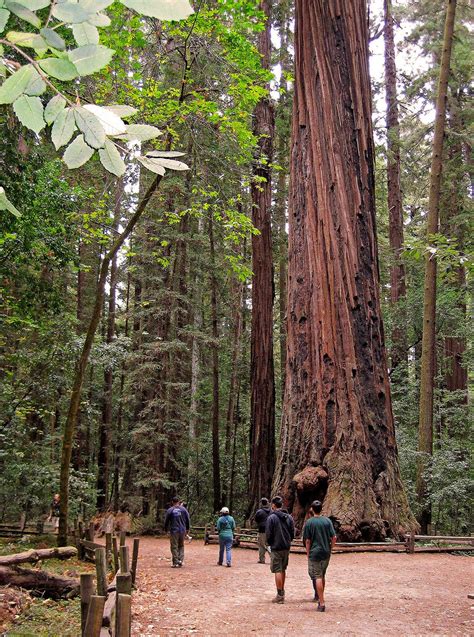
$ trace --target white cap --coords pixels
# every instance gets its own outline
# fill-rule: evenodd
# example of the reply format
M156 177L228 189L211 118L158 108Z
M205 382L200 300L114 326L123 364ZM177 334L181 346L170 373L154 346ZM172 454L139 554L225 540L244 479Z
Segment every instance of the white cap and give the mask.
M229 509L226 507L222 507L221 511L219 512L222 514L229 514Z

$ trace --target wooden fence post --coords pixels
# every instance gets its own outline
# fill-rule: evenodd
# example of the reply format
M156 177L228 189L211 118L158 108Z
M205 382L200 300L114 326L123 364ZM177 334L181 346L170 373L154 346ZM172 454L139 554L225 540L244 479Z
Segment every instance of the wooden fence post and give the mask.
M95 534L95 530L94 523L92 522L90 522L88 529L88 537L87 539L92 542L94 542Z
M118 544L117 537L113 535L112 541L113 551L114 573L114 574L118 572L120 567L119 564L119 557Z
M112 549L112 535L111 533L107 533L105 534L106 546L106 556L107 566L108 568L111 563Z
M103 613L105 602L105 597L96 595L91 595L90 602L84 633L84 637L100 637L100 635L102 624Z
M409 536L408 539L408 545L407 552L411 554L415 553L414 552L415 544L415 535L413 531L411 531Z
M131 633L131 596L117 592L117 603L115 619L116 619L115 628L115 637L130 637Z
M120 572L123 573L127 573L130 571L129 566L129 548L126 546L121 546L120 549Z
M85 637L85 629L89 606L91 597L94 593L94 588L93 575L88 573L86 574L80 574L80 586L81 608L81 633L83 637Z
M130 595L132 591L132 579L130 573L118 573L116 577L116 589L117 593L121 593Z
M139 544L140 540L138 538L134 538L133 543L132 559L131 568L132 584L135 585L137 568L139 549Z
M107 596L107 571L106 552L105 548L96 548L95 551L95 559L97 582L97 591L99 596Z
M120 534L120 546L125 546L126 542L126 533L125 531L121 531Z

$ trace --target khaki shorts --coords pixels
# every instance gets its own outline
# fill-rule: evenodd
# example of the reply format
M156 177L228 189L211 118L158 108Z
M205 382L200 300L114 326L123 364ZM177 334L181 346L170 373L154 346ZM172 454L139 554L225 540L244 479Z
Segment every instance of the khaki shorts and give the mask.
M325 559L317 561L309 559L308 562L308 572L309 576L312 580L315 579L319 579L324 578L329 564L330 558Z
M289 556L290 550L285 550L273 551L273 549L270 555L271 561L271 573L280 573L286 571L288 566Z

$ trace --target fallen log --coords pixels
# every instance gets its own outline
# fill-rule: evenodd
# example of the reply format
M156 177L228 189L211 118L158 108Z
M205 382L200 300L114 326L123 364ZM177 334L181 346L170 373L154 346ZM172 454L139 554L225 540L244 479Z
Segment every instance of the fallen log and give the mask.
M53 547L55 548L41 549L33 549L23 552L4 556L0 556L0 566L10 566L23 563L35 563L41 560L50 559L68 559L68 558L77 556L77 549L73 547Z
M0 586L8 585L22 588L30 591L33 595L49 597L54 599L67 598L71 598L79 594L79 580L54 575L42 570L38 570L24 569L17 567L0 566Z

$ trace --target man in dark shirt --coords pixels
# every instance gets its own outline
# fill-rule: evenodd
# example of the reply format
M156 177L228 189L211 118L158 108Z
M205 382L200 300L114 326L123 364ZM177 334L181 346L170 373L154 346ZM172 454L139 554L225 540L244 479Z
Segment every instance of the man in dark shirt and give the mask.
M184 559L184 539L190 528L190 520L188 510L180 505L180 499L176 495L172 500L172 506L167 510L164 525L165 531L170 533L170 545L172 557L172 567L182 567Z
M277 591L277 595L272 601L275 603L284 603L285 595L284 587L291 543L295 535L293 519L287 511L283 509L283 499L279 496L272 498L272 512L267 519L266 528L266 537L268 545L271 547L271 572L275 574L275 580Z
M311 508L314 517L307 519L303 532L303 541L306 548L308 559L308 572L315 589L315 600L318 600L318 611L325 612L325 606L324 594L325 586L325 574L328 567L332 549L336 542L336 534L331 520L327 517L321 515L322 507L322 503L317 500L312 503Z
M264 497L260 501L261 508L258 509L255 514L255 522L258 527L258 538L259 558L258 563L265 564L265 557L267 549L266 534L266 523L268 518L271 513L271 510L268 499Z

